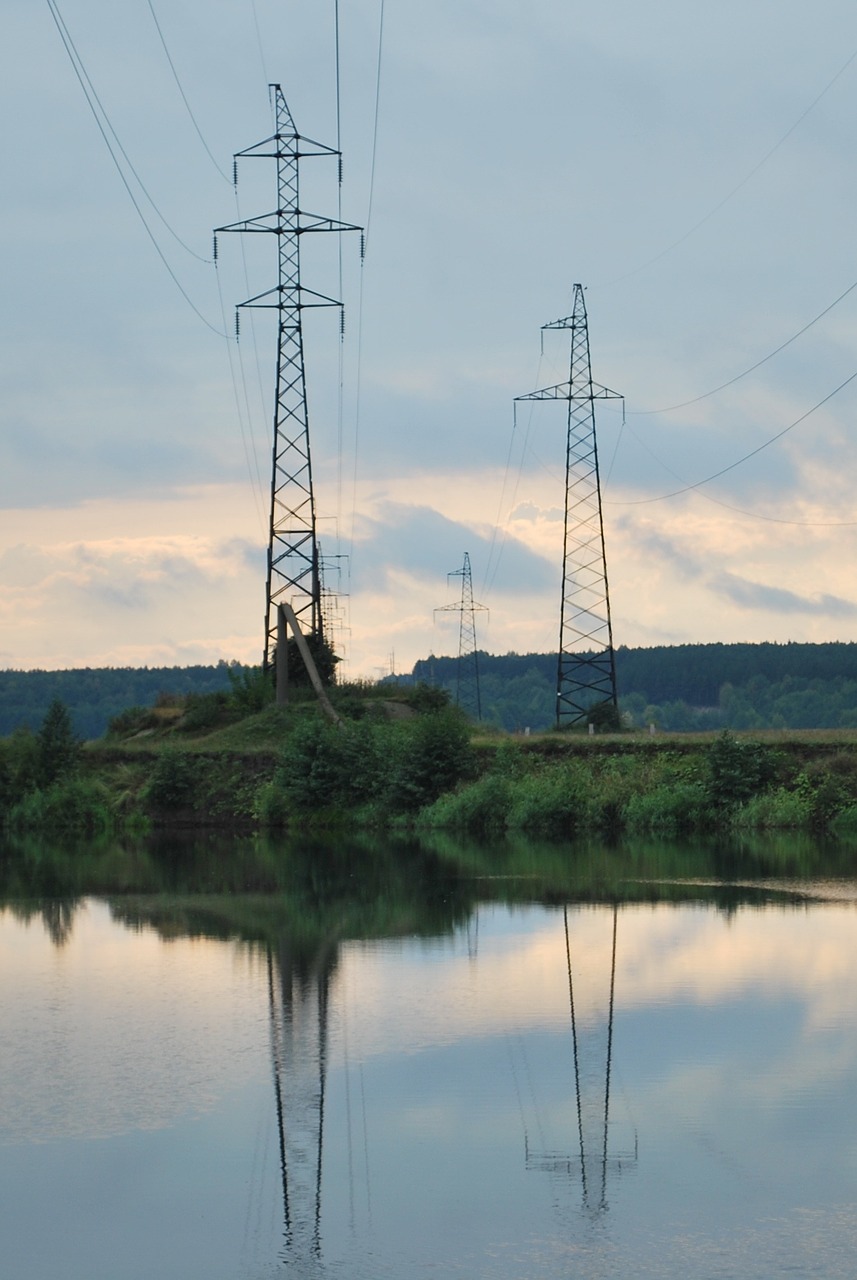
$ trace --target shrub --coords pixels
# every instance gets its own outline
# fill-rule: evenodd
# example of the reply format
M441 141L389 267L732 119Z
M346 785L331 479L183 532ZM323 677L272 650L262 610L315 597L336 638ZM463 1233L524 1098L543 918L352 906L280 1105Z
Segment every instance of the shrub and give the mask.
M111 718L108 724L107 735L111 737L126 737L150 728L157 727L158 719L151 709L143 706L134 706L123 711ZM159 695L158 706L162 705L160 698L164 695Z
M661 783L651 790L629 797L624 809L624 821L631 832L667 834L695 830L707 825L710 819L709 797L706 787L700 782L675 780Z
M473 767L473 755L466 721L458 711L446 708L396 726L397 731L391 743L395 748L389 761L386 800L394 811L413 812L431 803L445 792L451 790L470 773Z
M494 774L489 774L459 790L443 794L422 813L421 820L427 826L460 830L473 834L496 835L504 831L512 802L513 784L508 778Z
M8 814L8 824L11 830L33 832L90 835L111 830L113 823L109 792L98 780L70 776L55 782L43 790L30 791Z
M170 748L165 750L159 755L145 791L146 798L151 806L163 809L174 809L192 806L195 800L199 771L199 761L187 753Z
M811 825L813 814L812 799L802 790L788 790L782 786L753 797L737 808L732 817L732 825L741 829L805 828Z
M188 694L186 701L186 710L178 726L181 730L191 732L204 732L218 727L233 718L229 695L226 691L222 690L204 694Z
M288 738L282 754L282 765L277 777L277 784L294 807L301 810L334 808L359 804L377 793L383 774L379 746L385 735L383 726L374 726L367 721L349 722L337 727L314 717L298 723Z
M274 684L270 672L264 671L261 666L247 667L234 663L228 666L227 675L230 686L229 699L236 709L244 715L259 713L274 699Z
M726 729L708 749L708 790L712 802L717 808L741 803L764 790L776 774L776 762L771 752L760 743L736 738Z
M507 821L509 829L545 836L567 837L590 826L593 815L592 794L585 771L581 766L575 764L540 771L520 779L515 783Z

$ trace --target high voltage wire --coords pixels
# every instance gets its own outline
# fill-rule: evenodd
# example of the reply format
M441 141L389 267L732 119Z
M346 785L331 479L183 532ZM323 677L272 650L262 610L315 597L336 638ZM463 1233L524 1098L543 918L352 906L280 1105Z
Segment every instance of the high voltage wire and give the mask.
M196 305L181 283L162 250L128 181L111 143L107 130L112 134L125 160L153 209L170 232L189 253L206 263L210 261L196 254L177 236L160 212L128 157L93 86L55 0L47 0L48 7L87 103L118 174L151 243L172 281L194 313L210 330L219 336L225 336L224 332L213 326ZM99 109L104 117L99 116Z
M218 173L226 181L231 183L230 177L221 168L211 150L200 128L183 87L168 47L159 21L152 0L146 0L170 68L189 117L202 145Z
M747 369L708 391L691 399L658 409L638 410L628 410L630 416L648 416L671 412L683 408L691 406L713 396L723 390L733 385L759 368L784 350L809 330L857 288L856 280L842 293L797 332Z
M630 506L645 505L670 499L688 492L695 491L734 470L762 452L804 422L813 414L831 400L841 391L857 379L857 370L834 389L794 421L758 446L735 461L702 479L665 494L639 499L620 501L611 501L611 505L622 506Z
M349 573L353 555L354 529L356 513L359 453L360 406L362 373L362 351L365 260L368 248L375 184L381 93L384 34L385 0L381 0L379 18L372 149L366 227L361 248L361 268L358 303L358 318L355 421L354 462L352 481L352 503L349 544Z
M97 104L98 109L121 154L151 207L166 229L179 245L200 262L210 264L211 260L199 254L189 246L173 228L154 200L131 160L120 139L96 90L55 0L48 0L48 5L59 31L68 55L101 132L114 160L118 167L110 142L106 137L93 103Z
M716 204L681 236L655 255L626 273L609 281L610 286L623 282L658 262L688 239L726 205L765 165L796 130L857 58L856 49L830 80L783 135L737 184Z

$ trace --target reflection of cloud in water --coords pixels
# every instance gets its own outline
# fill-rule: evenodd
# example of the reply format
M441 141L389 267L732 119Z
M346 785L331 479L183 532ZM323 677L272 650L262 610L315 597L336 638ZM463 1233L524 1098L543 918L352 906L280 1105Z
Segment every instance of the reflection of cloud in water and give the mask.
M857 1020L857 985L849 979L857 964L857 918L853 905L821 905L809 914L803 903L742 909L727 917L707 905L620 907L616 981L617 1012L657 1004L714 1005L755 989L766 1000L788 996L803 1004L805 1026ZM473 964L462 966L460 951L450 940L430 950L403 949L400 943L344 946L352 1010L361 1027L361 1052L384 1052L392 1046L414 1048L468 1036L565 1022L569 1018L565 947L561 908L546 918L542 908L516 910L501 932L492 932L492 919L505 920L505 908L480 907L480 949ZM608 975L611 961L609 935L602 926L607 907L568 908L571 941L577 955L586 955L592 967ZM390 963L390 947L397 952L395 964ZM583 1003L578 1011L583 1018L589 1012Z
M0 1142L43 1141L63 1137L105 1137L140 1129L159 1128L208 1110L222 1093L245 1075L242 1059L268 1030L259 1020L259 991L263 990L262 961L223 943L193 940L164 943L149 929L132 936L111 921L105 905L91 902L76 914L73 933L61 949L46 946L42 921L20 924L0 915L0 972L16 975L15 985L5 990L3 1035L0 1041ZM221 1052L223 1024L229 1026L229 1053Z

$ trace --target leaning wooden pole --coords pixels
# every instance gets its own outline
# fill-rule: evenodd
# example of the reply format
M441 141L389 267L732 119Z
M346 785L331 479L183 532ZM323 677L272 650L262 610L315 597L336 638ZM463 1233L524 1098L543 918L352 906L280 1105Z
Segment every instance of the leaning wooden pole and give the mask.
M331 704L326 692L310 650L302 633L298 619L292 607L287 602L280 602L278 609L277 683L277 705L286 705L288 700L288 679L287 674L288 660L287 627L290 627L311 682L316 693L323 712L330 721L341 728L343 723L340 717ZM286 672L283 682L285 692L281 698L280 680L282 671Z

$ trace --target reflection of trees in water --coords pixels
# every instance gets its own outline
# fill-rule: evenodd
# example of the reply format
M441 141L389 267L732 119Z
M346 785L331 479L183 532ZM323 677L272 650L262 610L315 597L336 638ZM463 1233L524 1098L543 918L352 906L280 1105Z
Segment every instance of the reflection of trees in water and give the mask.
M41 905L41 913L44 924L53 944L59 948L63 947L70 939L79 902L71 900L48 900Z
M39 916L51 941L58 948L64 947L70 940L76 915L82 904L80 899L47 899L31 901L10 901L6 907L17 920L27 923Z

